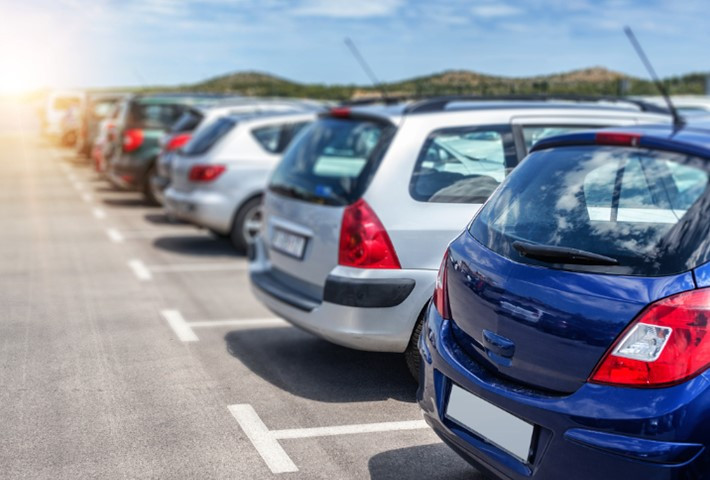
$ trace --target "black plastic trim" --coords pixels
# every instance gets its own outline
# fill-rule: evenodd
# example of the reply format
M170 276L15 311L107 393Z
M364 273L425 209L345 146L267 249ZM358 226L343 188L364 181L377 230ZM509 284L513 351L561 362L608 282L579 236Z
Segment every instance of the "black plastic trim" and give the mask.
M391 307L401 304L409 295L415 287L415 281L411 279L356 279L329 275L326 280L324 291L324 301L341 305L362 308L376 308Z
M321 303L319 299L307 296L300 292L285 284L272 274L268 272L256 272L251 274L250 277L252 284L267 294L293 307L304 311L309 312L318 307Z

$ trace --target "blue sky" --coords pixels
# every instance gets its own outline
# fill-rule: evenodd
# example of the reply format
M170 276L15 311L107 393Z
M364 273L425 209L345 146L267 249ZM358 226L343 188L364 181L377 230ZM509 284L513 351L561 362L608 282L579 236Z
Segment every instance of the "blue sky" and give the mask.
M485 73L516 76L550 73L597 65L641 76L646 75L621 31L624 24L632 25L661 76L709 70L710 33L707 2L688 0L677 2L650 0L528 0L523 2L479 0L141 0L0 0L0 18L6 26L0 32L0 63L36 73L45 84L57 86L97 86L188 83L231 71L252 70L266 71L298 81L330 83L367 83L367 79L348 52L342 38L351 36L380 78L388 81L450 69L469 69Z

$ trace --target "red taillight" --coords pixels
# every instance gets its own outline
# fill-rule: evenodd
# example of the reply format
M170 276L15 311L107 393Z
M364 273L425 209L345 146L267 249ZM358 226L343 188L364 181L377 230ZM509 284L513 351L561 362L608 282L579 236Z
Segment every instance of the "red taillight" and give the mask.
M124 132L123 141L123 152L132 152L138 149L142 145L143 141L143 131L139 129L129 129Z
M638 146L640 142L641 136L640 134L632 133L602 132L597 132L595 136L595 143L603 145L624 146Z
M450 314L447 287L447 273L446 269L449 256L448 249L443 257L437 277L432 301L440 316L445 319L450 319Z
M710 338L706 338L710 328L710 287L681 293L661 300L650 305L642 312L607 353L590 378L590 382L635 387L658 387L675 385L700 374L710 366Z
M178 149L185 145L191 138L191 134L187 133L184 133L173 136L165 146L164 149L167 152L173 151Z
M337 118L346 118L350 116L351 114L351 109L348 107L335 107L330 109L330 115Z
M189 180L197 182L209 182L214 180L222 174L227 168L223 165L195 165L190 169L189 176Z
M397 269L401 267L393 246L384 227L374 212L364 200L360 199L345 209L342 221L340 237L338 264L345 266L364 268Z

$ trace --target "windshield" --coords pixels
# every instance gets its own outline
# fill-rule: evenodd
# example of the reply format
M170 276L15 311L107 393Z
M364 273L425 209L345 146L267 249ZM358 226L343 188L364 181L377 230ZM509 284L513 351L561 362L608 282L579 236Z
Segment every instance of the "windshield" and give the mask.
M363 194L387 147L395 128L387 124L366 120L339 119L327 117L321 119L298 136L287 149L282 160L272 176L270 187L272 191L304 200L335 205L346 205L354 202Z
M128 119L128 127L133 128L167 130L173 125L182 114L186 107L182 105L174 104L165 104L137 103L133 102L130 107Z
M616 265L552 265L564 269L638 275L667 275L686 271L708 261L710 254L709 223L706 216L710 203L708 192L708 172L705 160L671 153L640 149L585 146L553 149L534 152L515 170L482 210L471 226L470 232L483 245L516 261L550 266L550 262L528 257L519 251L519 245L571 248L612 259Z
M216 120L198 131L182 150L185 155L198 155L206 153L209 150L221 139L234 128L237 122L229 117L224 117Z
M188 110L184 112L172 126L170 132L174 133L187 132L193 131L200 123L204 117L201 113L195 110Z

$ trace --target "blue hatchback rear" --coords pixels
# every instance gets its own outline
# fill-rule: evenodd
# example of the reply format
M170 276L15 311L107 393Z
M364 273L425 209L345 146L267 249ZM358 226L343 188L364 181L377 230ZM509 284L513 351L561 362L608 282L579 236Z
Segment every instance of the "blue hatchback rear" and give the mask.
M530 155L505 181L462 234L452 242L445 255L420 346L424 363L418 398L426 420L446 443L478 468L501 478L586 479L631 479L710 478L710 374L707 369L710 359L710 221L710 131L687 128L677 132L663 126L610 132L582 133L546 139L535 146Z

